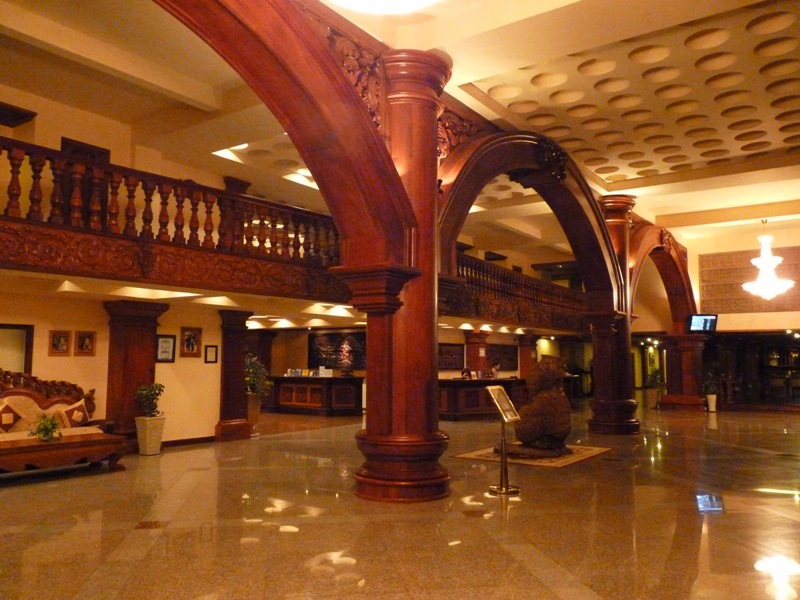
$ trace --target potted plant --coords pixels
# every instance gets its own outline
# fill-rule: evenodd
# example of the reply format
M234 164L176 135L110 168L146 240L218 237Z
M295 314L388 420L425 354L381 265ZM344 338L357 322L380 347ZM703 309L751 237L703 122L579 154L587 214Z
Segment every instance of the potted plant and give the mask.
M245 385L248 398L248 421L251 427L251 434L256 432L259 416L264 398L270 394L272 387L268 372L264 364L252 353L245 354Z
M705 375L702 387L706 402L706 407L709 412L716 412L716 407L718 388L716 376L711 372L709 372Z
M157 383L139 385L136 394L136 399L142 411L142 415L135 417L139 450L139 455L155 455L160 453L165 417L158 407L158 401L164 390L164 385Z
M30 431L29 436L35 436L40 440L46 442L53 442L60 439L62 436L59 423L55 415L41 414L35 420L33 429Z

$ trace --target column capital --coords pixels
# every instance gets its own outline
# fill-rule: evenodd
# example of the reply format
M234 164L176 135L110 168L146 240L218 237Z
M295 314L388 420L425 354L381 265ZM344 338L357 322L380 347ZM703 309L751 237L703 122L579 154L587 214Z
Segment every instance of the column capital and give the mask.
M330 270L347 283L353 295L350 301L354 307L369 314L388 314L396 312L403 304L398 297L400 292L408 281L420 275L420 270L412 268L394 265L377 265L362 267L335 267Z

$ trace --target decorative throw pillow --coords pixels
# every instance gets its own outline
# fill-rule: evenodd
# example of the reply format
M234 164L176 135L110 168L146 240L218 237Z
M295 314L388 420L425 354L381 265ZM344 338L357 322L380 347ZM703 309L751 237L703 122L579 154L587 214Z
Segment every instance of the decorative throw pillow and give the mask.
M83 399L63 409L59 409L57 412L58 418L62 427L65 428L74 427L82 425L89 421L90 417Z
M11 432L26 431L30 431L34 426L36 419L44 412L32 398L20 395L12 395L5 398L7 403L21 418L14 423L10 429Z
M5 433L11 431L12 427L22 419L22 415L18 412L5 401L0 399L0 432Z

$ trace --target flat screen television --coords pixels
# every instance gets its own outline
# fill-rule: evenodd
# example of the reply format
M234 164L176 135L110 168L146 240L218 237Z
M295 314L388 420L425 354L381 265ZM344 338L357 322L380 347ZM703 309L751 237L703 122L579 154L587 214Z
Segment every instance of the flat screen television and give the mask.
M717 320L718 315L714 314L693 314L689 316L687 327L689 333L704 333L708 334L716 332Z

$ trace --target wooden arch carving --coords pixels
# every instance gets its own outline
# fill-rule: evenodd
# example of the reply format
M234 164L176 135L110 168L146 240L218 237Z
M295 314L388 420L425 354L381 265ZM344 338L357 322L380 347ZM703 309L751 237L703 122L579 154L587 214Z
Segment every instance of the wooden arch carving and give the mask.
M219 53L242 77L282 124L315 177L341 237L341 258L343 266L353 268L377 265L410 265L417 227L407 195L384 142L374 126L362 102L308 21L292 2L277 0L155 0Z
M644 262L648 256L652 259L665 286L672 319L672 334L682 334L684 325L688 316L696 311L696 304L692 291L686 258L681 247L667 229L645 222L634 223L629 242L629 255L631 267L630 281L632 312L638 285Z
M523 186L534 189L548 204L564 230L582 273L589 310L593 312L611 312L625 310L622 276L600 207L577 167L562 149L547 137L532 133L500 133L471 140L456 147L440 165L442 200L440 211L440 270L443 275L455 275L456 240L474 200L482 188L495 176L506 173Z

